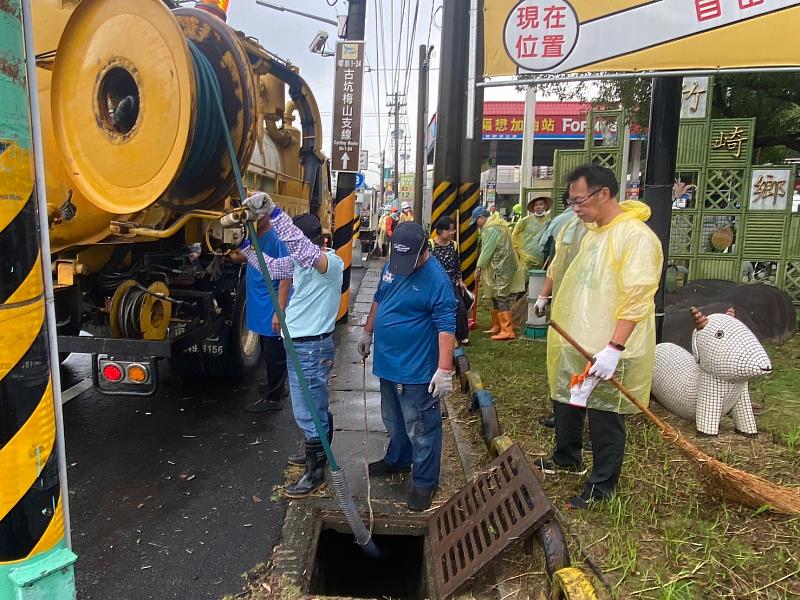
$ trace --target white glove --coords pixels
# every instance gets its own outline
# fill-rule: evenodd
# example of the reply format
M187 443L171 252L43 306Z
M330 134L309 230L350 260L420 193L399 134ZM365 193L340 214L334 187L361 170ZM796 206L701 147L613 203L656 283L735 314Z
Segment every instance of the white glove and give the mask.
M618 365L622 352L612 347L608 346L594 356L594 363L590 369L588 374L598 377L605 380L609 380L614 374Z
M585 408L587 407L588 399L591 394L599 382L599 379L595 377L588 377L585 380L570 388L570 405Z
M358 351L364 360L370 355L373 338L373 333L368 331L364 329L358 342Z
M258 215L261 216L269 215L275 210L275 205L270 195L264 192L257 192L257 193L249 197L244 201L243 205L249 208Z
M428 391L430 393L436 398L441 398L453 391L452 371L437 369L429 384Z
M550 297L543 296L539 296L534 306L534 312L538 318L544 317L546 312L546 308L550 301Z

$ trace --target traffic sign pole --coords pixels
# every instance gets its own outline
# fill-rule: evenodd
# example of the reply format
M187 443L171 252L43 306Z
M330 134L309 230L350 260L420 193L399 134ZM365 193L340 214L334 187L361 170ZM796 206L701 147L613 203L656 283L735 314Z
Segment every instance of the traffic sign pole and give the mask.
M348 7L346 42L337 42L333 129L332 170L338 171L336 199L334 206L334 221L333 246L336 252L344 261L344 270L340 305L337 317L339 323L347 323L350 297L350 284L353 253L353 221L355 217L355 199L356 175L361 147L361 119L364 54L364 36L367 0L349 0Z

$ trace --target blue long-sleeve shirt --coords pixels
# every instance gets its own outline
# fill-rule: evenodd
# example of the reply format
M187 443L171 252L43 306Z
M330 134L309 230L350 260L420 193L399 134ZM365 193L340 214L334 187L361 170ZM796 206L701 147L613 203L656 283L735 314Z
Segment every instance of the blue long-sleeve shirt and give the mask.
M388 265L384 268L382 278L374 297L378 304L374 328L374 351L373 372L375 376L404 384L428 384L438 366L438 334L442 332L455 334L455 315L457 304L452 283L438 261L430 259L410 275L405 277L393 275L388 271Z

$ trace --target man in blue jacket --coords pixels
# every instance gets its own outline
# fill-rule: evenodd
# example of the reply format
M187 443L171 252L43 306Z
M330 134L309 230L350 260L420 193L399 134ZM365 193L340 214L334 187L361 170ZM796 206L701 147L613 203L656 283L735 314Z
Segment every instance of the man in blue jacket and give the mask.
M453 390L452 365L455 340L455 314L457 303L451 281L437 260L431 260L423 228L415 222L398 223L391 239L391 253L375 296L368 319L358 345L359 353L365 358L369 356L374 332L375 346L373 372L380 380L382 416L391 440L383 459L369 465L370 476L381 476L412 471L413 484L407 504L410 511L423 511L429 508L439 484L442 438L442 419L440 399Z
M246 322L249 330L258 334L262 357L266 365L266 382L260 386L258 399L244 409L251 412L263 412L276 411L283 408L283 402L289 398L289 390L287 380L287 359L281 332L274 308L259 268L248 263L246 270ZM259 246L266 255L275 259L290 256L286 246L279 238L267 215L262 215L256 224ZM272 279L272 285L277 292L282 310L286 310L292 283L289 279ZM247 263L246 258L240 252L236 251L229 255L229 261L238 264ZM242 249L249 247L248 242Z

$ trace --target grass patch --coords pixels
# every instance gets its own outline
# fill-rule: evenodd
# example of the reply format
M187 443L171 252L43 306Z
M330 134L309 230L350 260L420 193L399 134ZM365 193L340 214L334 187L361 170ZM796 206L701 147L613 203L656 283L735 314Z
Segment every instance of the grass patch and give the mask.
M625 462L618 492L612 501L596 505L591 511L567 512L568 528L578 535L614 587L613 597L680 600L720 598L731 599L772 599L800 597L800 518L778 516L716 501L708 496L696 478L692 467L643 416L628 418L628 438ZM800 335L782 347L768 347L775 373L751 386L752 399L763 406L763 413L758 419L761 435L753 441L734 434L731 420L724 419L718 439L695 439L693 424L678 419L654 403L654 410L669 423L681 429L702 450L733 465L785 485L800 486L800 403L796 391L800 386ZM483 333L474 333L466 350L472 366L496 400L500 421L506 432L522 447L529 459L550 454L554 441L553 431L540 427L537 420L552 413L546 376L546 344L532 341L493 342ZM542 476L543 489L557 506L580 490L583 479L573 476ZM467 422L477 437L480 422ZM577 548L573 548L573 562L581 563ZM468 398L459 399L465 415ZM591 465L591 453L585 453L586 462ZM481 326L488 320L482 310Z

